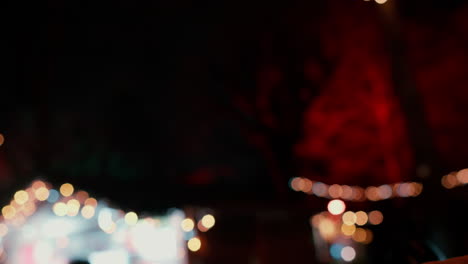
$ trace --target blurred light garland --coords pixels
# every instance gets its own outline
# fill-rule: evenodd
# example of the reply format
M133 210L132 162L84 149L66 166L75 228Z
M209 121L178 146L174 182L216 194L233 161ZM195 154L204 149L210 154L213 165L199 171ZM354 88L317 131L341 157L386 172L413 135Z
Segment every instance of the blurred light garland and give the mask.
M457 172L453 172L446 175L441 178L441 184L444 188L449 189L450 189L468 184L468 169L463 169Z
M340 199L348 201L360 202L369 201L379 201L399 197L414 197L418 196L422 193L423 187L422 183L414 182L402 182L391 184L386 184L378 186L372 186L364 187L334 184L330 185L317 181L313 181L309 179L301 177L295 177L290 180L289 185L291 189L297 192L301 192L319 197L330 199Z

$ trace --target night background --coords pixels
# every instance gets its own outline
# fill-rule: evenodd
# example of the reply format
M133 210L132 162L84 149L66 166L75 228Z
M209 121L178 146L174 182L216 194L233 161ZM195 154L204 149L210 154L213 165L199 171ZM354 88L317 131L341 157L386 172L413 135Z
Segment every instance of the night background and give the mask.
M408 182L422 183L424 187L420 196L377 200L345 201L348 211L380 210L384 216L383 224L372 227L373 241L357 254L366 255L353 263L421 263L468 254L468 200L466 176L457 176L461 186L441 184L442 176L468 168L468 2L461 0L378 0L384 4L364 0L222 1L54 1L43 3L10 2L2 10L4 20L0 117L0 133L5 137L0 149L0 202L7 205L16 191L39 179L58 185L67 182L124 210L134 211L141 215L162 214L174 207L190 212L205 207L216 216L216 227L202 235L202 250L188 253L188 263L228 263L265 264L288 263L342 263L338 260L323 260L308 218L327 209L328 198L291 190L291 179L296 177L322 183L365 187Z

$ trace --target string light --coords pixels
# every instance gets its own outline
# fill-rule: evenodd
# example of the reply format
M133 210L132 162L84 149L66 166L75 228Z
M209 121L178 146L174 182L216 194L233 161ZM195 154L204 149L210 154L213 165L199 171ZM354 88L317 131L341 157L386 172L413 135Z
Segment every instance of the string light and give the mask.
M290 188L295 191L330 199L335 199L339 198L348 201L358 202L369 201L378 201L390 199L396 197L414 197L418 196L422 193L423 187L422 183L412 182L402 182L391 184L386 184L378 186L369 186L365 188L357 186L340 185L338 184L328 185L324 183L310 180L306 178L299 177L295 177L290 180ZM450 186L446 188L452 188L457 186L456 182L459 182L453 174L450 179L443 179L442 181L444 186ZM468 183L468 170L459 177ZM444 184L449 180L449 184Z
M453 172L446 175L441 178L441 184L444 188L449 189L468 184L468 169L464 169L457 172Z

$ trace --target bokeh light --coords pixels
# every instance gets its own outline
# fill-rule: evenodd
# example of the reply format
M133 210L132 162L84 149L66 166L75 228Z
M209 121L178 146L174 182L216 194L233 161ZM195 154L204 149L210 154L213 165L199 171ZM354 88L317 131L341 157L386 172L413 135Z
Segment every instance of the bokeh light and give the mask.
M52 189L50 190L49 191L49 195L47 199L48 202L51 203L56 203L54 202L58 201L59 197L59 192L57 190L53 189Z
M2 146L4 142L5 138L4 138L3 134L0 133L0 146Z
M89 194L85 191L81 191L83 190L76 192L75 198L81 203L79 204L84 204L85 200L89 198Z
M356 217L356 224L361 226L366 224L368 220L368 217L366 213L362 211L359 211L355 213Z
M129 212L125 215L125 219L124 217L126 224L127 224L131 226L135 225L138 221L138 215L134 212Z
M43 187L36 188L34 192L36 199L40 201L44 201L48 199L49 195L49 191L46 187L42 186Z
M53 212L58 216L65 216L67 214L67 210L68 208L66 204L62 202L58 202L53 205Z
M85 205L82 209L81 211L81 215L86 219L89 219L93 217L95 213L95 208L93 206L89 205Z
M340 244L335 243L330 246L330 254L333 258L338 260L339 259L341 258L341 252L344 246Z
M315 182L312 187L312 191L315 195L320 197L324 197L328 195L328 186L326 184L319 182Z
M60 192L64 197L68 197L72 195L74 191L74 189L73 185L69 183L64 183L66 184L62 184L60 188Z
M195 226L195 224L193 220L189 218L187 218L182 221L181 222L181 227L183 231L188 232L192 231Z
M382 185L378 187L378 195L379 195L381 199L389 199L392 195L392 188L388 185Z
M16 210L13 206L9 205L2 207L2 214L5 219L13 219L16 214Z
M353 200L358 201L364 201L366 198L365 194L365 190L363 188L359 187L353 187Z
M43 181L39 180L37 180L33 182L31 186L33 190L36 190L42 187L44 187L45 189L46 185Z
M15 202L19 204L19 205L23 205L24 204L28 201L29 197L28 193L26 191L22 190L19 191L18 191L14 194L14 198Z
M350 262L354 260L356 256L356 252L353 247L347 246L341 250L341 255L342 259L348 262Z
M366 241L367 233L365 229L361 228L357 228L355 232L352 236L353 240L357 242L362 242Z
M369 219L368 220L370 224L374 225L378 225L382 223L383 219L383 215L380 211L376 210L371 212L370 212L368 216Z
M334 184L330 186L328 190L329 196L332 198L339 198L341 197L343 193L343 189L340 185L336 184Z
M96 199L94 198L89 198L85 200L84 204L87 205L94 207L97 207L98 203Z
M349 225L354 225L356 222L356 218L357 220L356 214L354 212L348 211L349 212L345 212L342 216L342 220L344 224Z
M344 212L346 208L346 207L345 203L341 200L337 199L333 200L332 200L329 202L327 207L329 212L334 215L338 215Z
M303 178L305 179L303 179L304 185L302 189L303 192L309 194L313 193L312 192L313 182L311 180Z
M371 201L376 201L380 200L379 191L379 189L378 188L374 186L369 186L371 187L366 188L365 193L366 198Z
M193 238L191 238L187 243L188 249L193 252L200 250L201 246L201 242L199 238L195 237Z
M79 213L80 205L79 201L76 199L70 199L67 203L67 215L70 216L75 216Z
M347 236L351 236L355 233L356 229L356 228L354 224L352 225L342 224L341 229L342 233Z
M342 187L342 191L341 198L347 200L352 200L353 198L353 191L352 187L351 187L347 185L343 185Z
M212 228L215 224L215 219L213 215L209 214L208 214L204 216L203 216L201 220L202 225L208 229Z
M290 187L295 191L301 191L304 187L304 181L303 179L299 177L294 177L296 178L291 179L290 183Z
M468 169L462 169L464 170L460 170L456 175L456 177L460 183L465 184L467 184L468 182Z

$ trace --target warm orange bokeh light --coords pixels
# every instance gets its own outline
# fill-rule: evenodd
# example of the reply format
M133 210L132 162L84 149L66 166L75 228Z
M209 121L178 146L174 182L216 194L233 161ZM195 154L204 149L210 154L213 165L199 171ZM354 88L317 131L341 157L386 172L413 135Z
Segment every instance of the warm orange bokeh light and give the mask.
M380 200L379 192L377 187L373 186L369 186L371 187L366 188L365 193L365 195L368 200L375 201Z
M34 193L37 200L42 201L44 201L48 199L50 193L48 189L46 187L42 186L37 188Z
M64 183L66 184L62 184L60 188L60 193L65 197L71 196L73 194L74 190L74 189L73 185L69 183Z
M2 214L5 219L13 219L16 214L16 210L13 206L9 205L2 207Z
M300 191L304 188L305 184L303 179L299 177L296 177L292 179L290 183L291 188L295 191Z
M344 235L348 236L352 236L356 230L356 228L354 224L352 225L343 224L341 227L341 230Z
M347 200L352 200L353 198L353 191L352 187L351 187L347 185L343 185L342 187L342 191L341 198Z
M42 187L44 187L45 189L46 185L43 181L40 180L36 180L36 182L35 180L31 186L33 190L36 190Z
M457 178L459 182L463 184L467 184L468 182L468 169L462 169L464 170L460 170L456 175Z
M85 200L84 204L87 205L94 207L97 207L98 203L96 199L94 198L89 198Z
M0 133L0 146L2 146L4 142L4 138L3 134Z
M334 184L330 186L328 190L329 194L330 197L335 198L339 198L341 197L343 193L343 189L340 185L336 184Z
M383 215L380 211L376 210L371 212L370 212L368 216L369 223L373 225L378 225L382 223L383 219Z
M368 217L366 213L362 211L359 211L355 213L356 215L356 224L361 226L366 224L368 220Z
M79 191L78 191L75 196L76 198L80 203L80 204L84 204L85 200L89 198L89 194L85 191L81 191L83 190Z
M353 240L357 242L362 242L366 241L367 233L365 229L361 228L357 228L355 232L352 236Z
M343 223L347 225L354 225L356 222L357 218L355 213L350 211L343 213L342 219Z
M302 190L304 193L311 194L312 192L313 183L312 181L308 179L304 179L304 185Z
M14 199L17 204L21 205L25 204L28 200L29 199L29 195L26 191L22 190L18 191L14 194Z
M344 212L346 208L346 207L345 203L341 200L337 199L333 200L332 200L329 202L327 207L329 212L334 215L338 215Z

